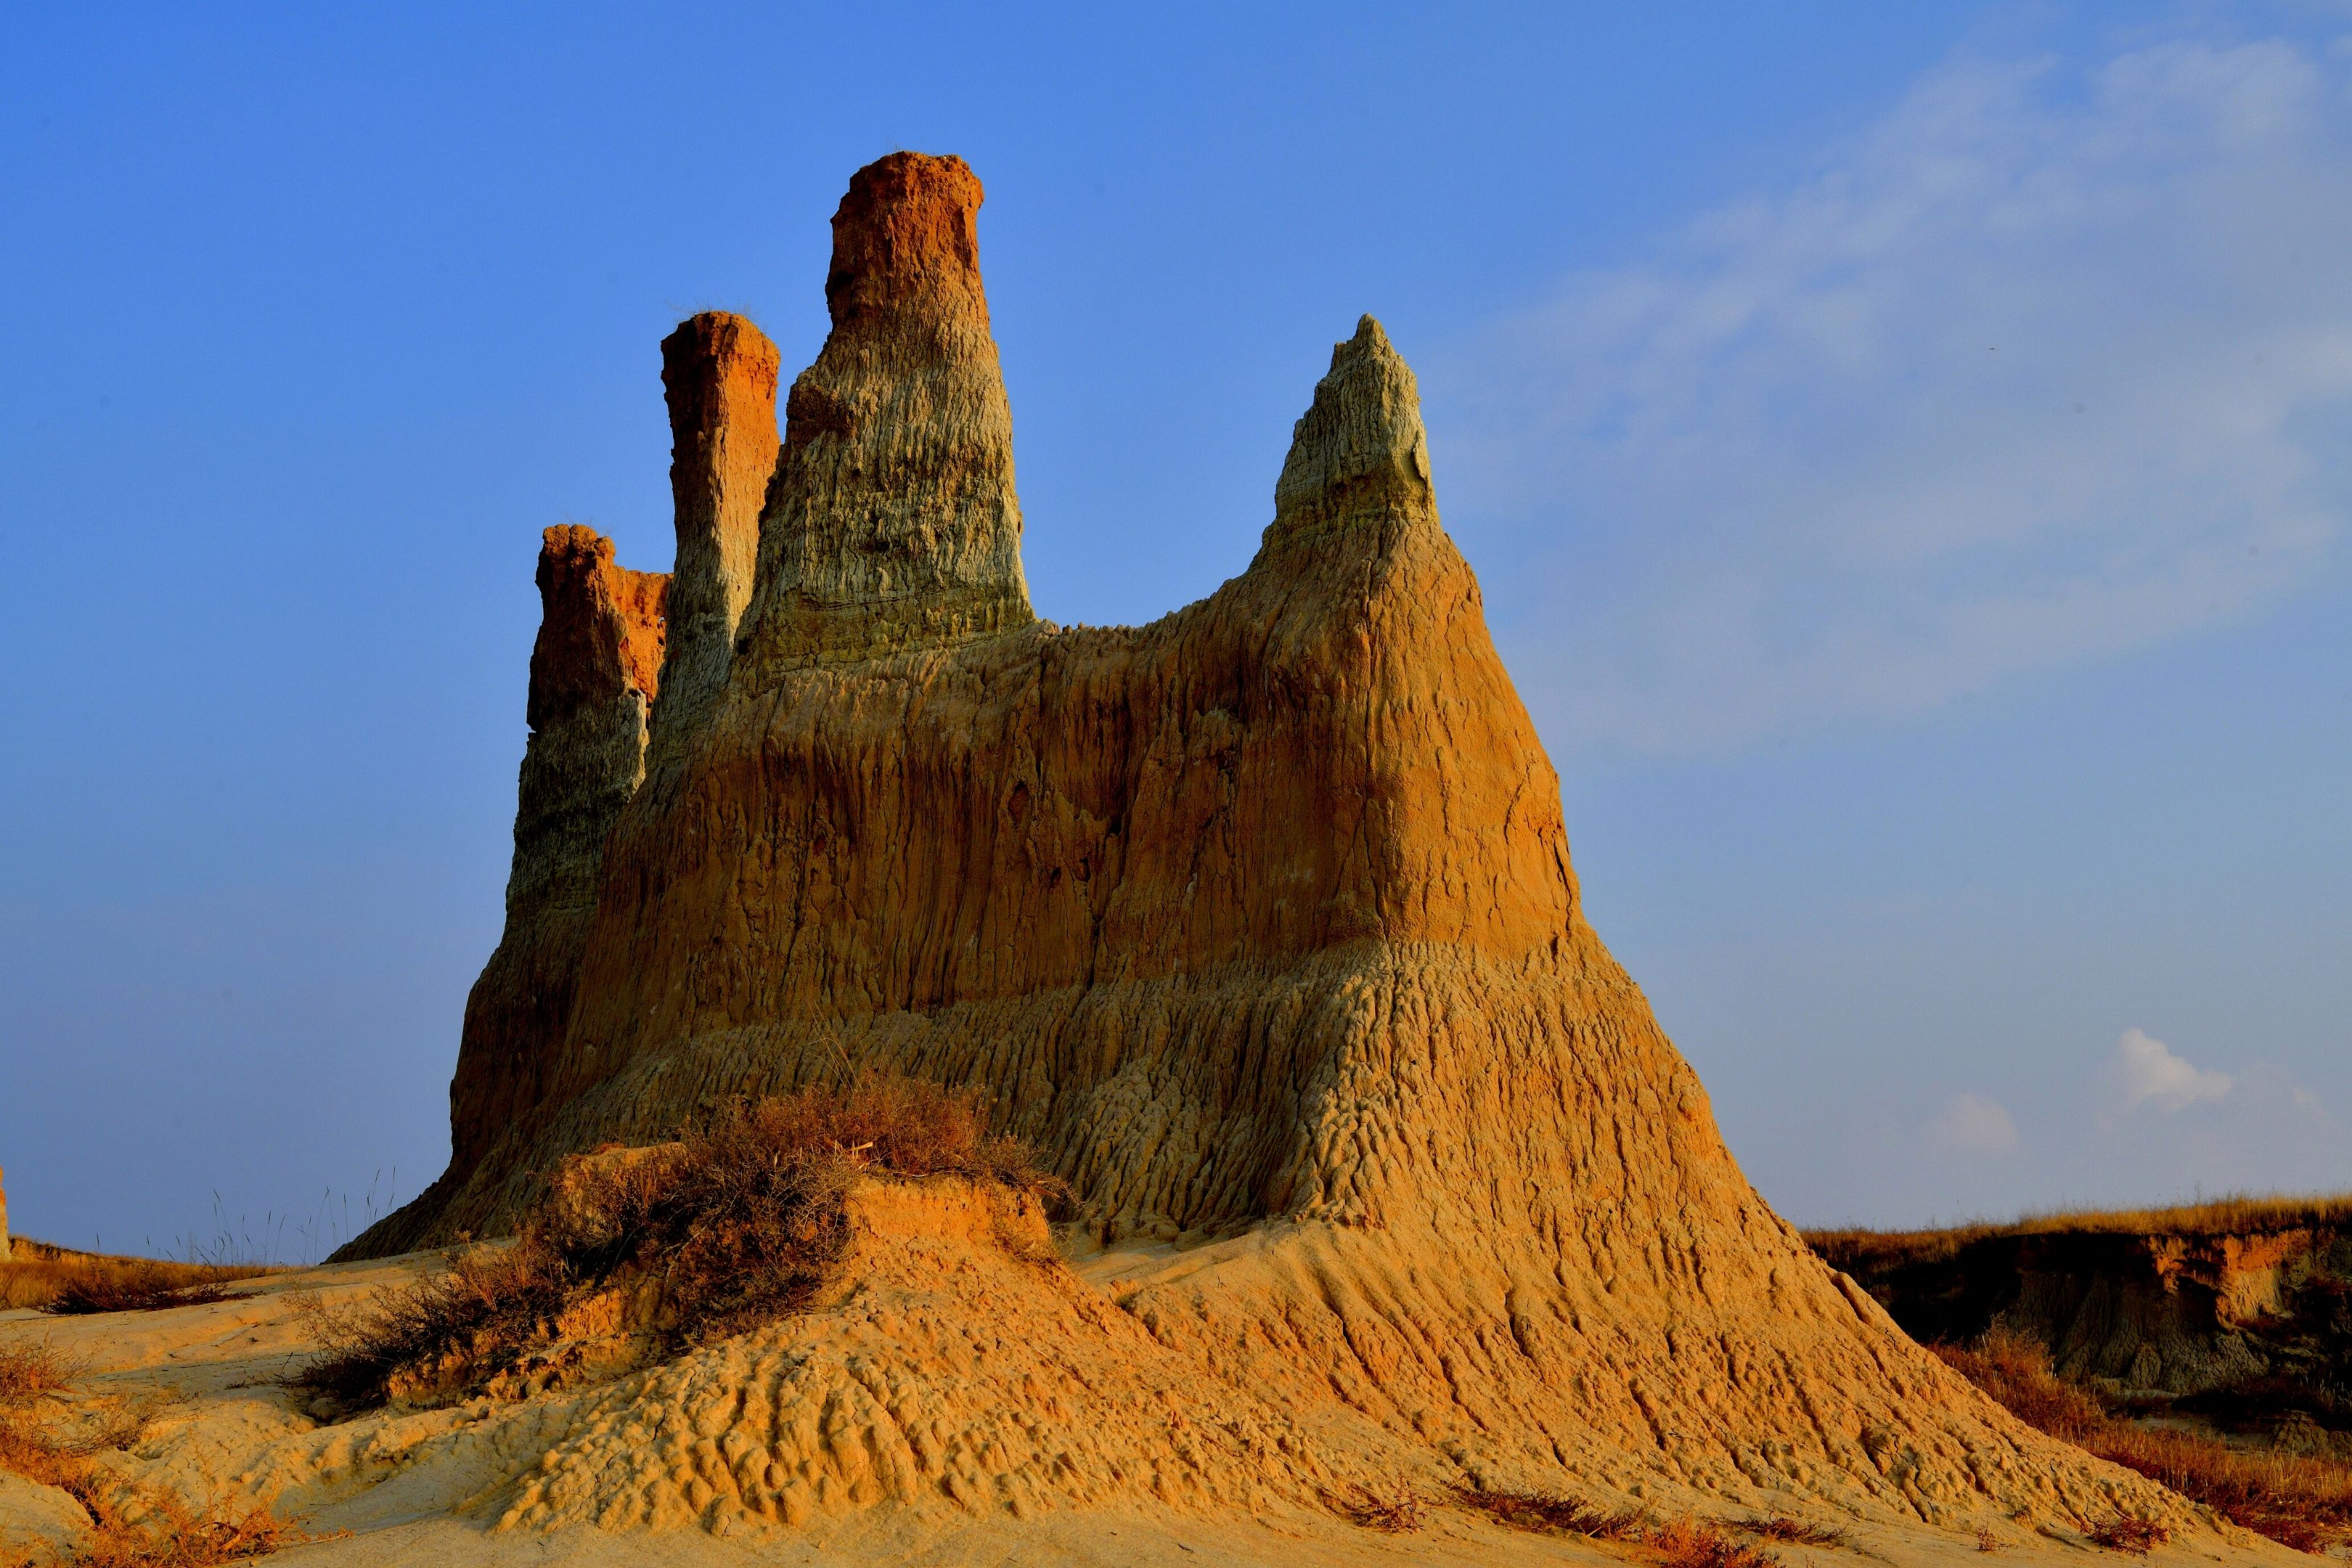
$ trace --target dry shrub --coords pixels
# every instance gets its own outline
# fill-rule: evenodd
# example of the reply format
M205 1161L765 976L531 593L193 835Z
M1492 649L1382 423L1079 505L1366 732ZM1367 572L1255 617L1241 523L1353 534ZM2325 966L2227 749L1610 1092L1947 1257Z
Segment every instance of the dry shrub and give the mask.
M200 1568L261 1556L319 1539L277 1518L268 1508L193 1510L172 1493L146 1493L144 1516L133 1524L118 1511L93 1510L93 1533L64 1562L75 1568Z
M1601 1540L1621 1540L1639 1537L1643 1528L1638 1515L1629 1512L1609 1512L1572 1500L1523 1492L1459 1489L1454 1495L1461 1504L1487 1513L1509 1527L1528 1531L1574 1534Z
M1976 1533L1976 1550L1981 1553L1993 1553L2003 1550L2002 1543L1998 1536L1990 1528L1979 1528Z
M1461 1489L1454 1495L1461 1504L1480 1510L1508 1527L1532 1532L1573 1534L1601 1540L1633 1543L1643 1547L1661 1568L1780 1568L1780 1560L1769 1552L1737 1541L1715 1527L1686 1515L1658 1525L1633 1512L1602 1510L1575 1500L1519 1492ZM1843 1544L1844 1537L1837 1531L1818 1531L1793 1520L1752 1521L1739 1528L1807 1544Z
M67 1364L46 1342L38 1345L15 1344L0 1346L0 1410L20 1408L44 1397L63 1392L69 1384L73 1373Z
M29 1308L59 1314L155 1310L223 1300L222 1285L273 1271L266 1267L173 1261L82 1253L18 1237L14 1246L15 1258L0 1265L0 1308Z
M2297 1550L2315 1552L2352 1535L2352 1466L2339 1460L2238 1450L2212 1438L2174 1429L2147 1427L2115 1418L2088 1393L2055 1375L2045 1347L2032 1341L1996 1331L1970 1347L1934 1346L1939 1357L2028 1424L2148 1478L2245 1527Z
M1743 1521L1736 1527L1748 1533L1785 1543L1830 1548L1841 1548L1848 1545L1848 1538L1842 1530L1783 1516L1774 1516Z
M567 1310L608 1291L635 1297L645 1356L662 1355L743 1331L802 1308L829 1279L848 1243L844 1195L858 1174L962 1175L1042 1196L1058 1187L1015 1140L989 1134L976 1095L911 1079L867 1076L845 1089L820 1086L732 1107L674 1143L572 1161L510 1245L480 1247L457 1256L446 1273L384 1295L352 1317L326 1316L320 1333L329 1352L295 1379L345 1409L367 1408L397 1398L446 1399L482 1391L561 1337L558 1320Z
M1343 1517L1359 1527L1391 1532L1406 1532L1419 1529L1425 1518L1425 1505L1411 1493L1388 1498L1357 1485L1345 1493L1325 1492L1326 1502Z
M2088 1539L2099 1547L2143 1555L2169 1539L2170 1531L2159 1522L2118 1513L2114 1518L2088 1531Z
M52 1437L43 1418L43 1406L62 1394L71 1382L71 1371L47 1344L0 1346L0 1468L47 1485L66 1487L87 1468L88 1447L66 1444Z
M1739 1542L1711 1525L1685 1515L1646 1531L1642 1540L1662 1568L1778 1568L1780 1559L1758 1548Z
M132 1487L105 1475L97 1459L108 1447L128 1447L139 1436L138 1422L103 1424L93 1433L71 1438L59 1436L43 1411L67 1391L72 1373L47 1346L0 1346L0 1468L64 1491L84 1509L91 1528L72 1552L57 1560L81 1568L199 1568L261 1555L312 1539L261 1508L237 1510L215 1506L194 1510L174 1494Z
M571 1281L561 1255L528 1235L510 1247L483 1246L457 1254L444 1272L380 1293L360 1310L346 1315L321 1310L316 1319L326 1354L297 1373L294 1382L349 1410L383 1404L400 1390L434 1387L466 1393L511 1365L535 1338L549 1333L568 1296Z

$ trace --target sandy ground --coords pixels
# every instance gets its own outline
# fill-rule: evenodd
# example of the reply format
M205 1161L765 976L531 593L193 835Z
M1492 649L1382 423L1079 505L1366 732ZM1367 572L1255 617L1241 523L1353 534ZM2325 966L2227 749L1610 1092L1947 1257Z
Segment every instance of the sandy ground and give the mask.
M971 1215L955 1205L888 1198L861 1284L818 1312L615 1382L514 1401L316 1423L282 1380L313 1351L317 1304L347 1303L430 1264L433 1255L308 1269L245 1283L228 1301L161 1312L62 1319L0 1312L0 1342L45 1341L79 1370L76 1404L135 1412L146 1421L141 1440L111 1460L127 1479L203 1500L268 1503L324 1539L281 1552L284 1561L358 1568L476 1563L1096 1565L1517 1564L1639 1562L1638 1549L1514 1532L1459 1506L1431 1506L1418 1529L1395 1534L1349 1524L1324 1499L1400 1462L1378 1430L1246 1408L1237 1386L1159 1351L1114 1302L1160 1276L1195 1276L1204 1259L1165 1246L1115 1250L1069 1268L1040 1268L972 1244ZM1974 1536L1889 1520L1839 1518L1844 1548L1773 1547L1789 1568L1983 1563ZM2310 1562L2251 1538L2202 1532L2158 1551L2153 1562ZM51 1533L73 1506L59 1493L14 1481L0 1488L0 1530ZM2017 1526L2001 1543L2004 1557L2087 1563L2116 1558ZM777 1483L709 1489L713 1462ZM914 1447L896 1470L876 1432L906 1432ZM1209 1405L1234 1437L1197 1442ZM761 1457L743 1458L742 1430L762 1433Z

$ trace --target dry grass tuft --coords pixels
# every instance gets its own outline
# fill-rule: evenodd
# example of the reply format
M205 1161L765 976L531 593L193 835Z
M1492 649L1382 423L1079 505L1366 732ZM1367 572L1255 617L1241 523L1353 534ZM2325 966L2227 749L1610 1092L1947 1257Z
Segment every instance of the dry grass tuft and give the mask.
M1783 1516L1748 1520L1735 1527L1745 1532L1784 1543L1829 1548L1843 1548L1849 1544L1847 1534L1840 1530Z
M732 1108L673 1144L572 1163L511 1245L480 1247L457 1256L445 1274L383 1296L352 1317L327 1316L321 1331L329 1353L295 1379L348 1411L400 1400L458 1398L485 1389L561 1337L559 1319L593 1296L622 1294L652 1356L727 1336L801 1309L830 1277L848 1241L843 1197L857 1174L965 1175L1041 1195L1058 1188L1016 1141L989 1134L976 1096L917 1080L868 1076L845 1089L817 1087Z
M1981 1553L1993 1553L2004 1549L1999 1537L1990 1528L1979 1528L1976 1533L1976 1550Z
M2073 1235L2120 1235L2194 1237L2260 1236L2285 1230L2352 1226L2352 1194L2310 1196L2236 1194L2187 1205L2130 1210L2067 1209L2028 1214L2009 1222L1982 1221L1948 1227L1911 1231L1875 1231L1860 1227L1806 1231L1807 1245L1832 1264L1850 1272L1947 1260L1971 1245L1996 1237Z
M84 1253L18 1237L11 1262L0 1263L0 1309L29 1308L59 1314L156 1310L223 1300L225 1284L273 1271L267 1267L171 1261Z
M1454 1499L1465 1506L1482 1510L1509 1527L1526 1531L1572 1534L1602 1540L1637 1539L1644 1529L1639 1515L1630 1512L1608 1512L1576 1500L1523 1492L1465 1489L1457 1489Z
M2120 1514L2088 1531L2088 1539L2095 1544L2103 1548L2143 1555L2170 1539L2170 1531L2158 1522L2132 1516Z
M1394 1497L1383 1497L1362 1486L1353 1487L1344 1494L1327 1491L1324 1499L1332 1509L1356 1526L1394 1533L1408 1532L1419 1529L1425 1520L1425 1504L1409 1493Z
M95 1519L93 1532L65 1563L75 1568L202 1568L263 1556L319 1539L278 1519L264 1507L240 1510L217 1509L193 1510L171 1493L145 1494L145 1514L136 1524L113 1512Z
M1769 1552L1733 1539L1713 1525L1685 1515L1658 1525L1632 1511L1605 1511L1578 1501L1530 1493L1459 1489L1454 1496L1463 1505L1482 1510L1508 1527L1531 1532L1570 1534L1639 1545L1660 1568L1780 1568L1780 1560ZM1738 1528L1778 1539L1816 1545L1843 1544L1845 1537L1834 1531L1819 1531L1793 1520L1752 1521Z
M2352 1466L2337 1460L2271 1453L2248 1453L2185 1431L2141 1426L2112 1416L2094 1397L2053 1373L2046 1349L2034 1342L1996 1332L1971 1347L1933 1346L1942 1359L2028 1424L2151 1479L2194 1501L2204 1503L2239 1525L2300 1551L2318 1552L2352 1536Z
M0 1346L0 1468L64 1491L79 1504L89 1521L89 1532L57 1563L81 1568L203 1568L264 1554L312 1539L264 1509L192 1508L174 1494L133 1487L107 1476L98 1457L110 1447L127 1447L139 1437L139 1424L105 1424L90 1435L71 1438L58 1436L52 1415L72 1380L69 1369L46 1346Z
M1780 1560L1763 1550L1736 1541L1711 1525L1685 1515L1646 1531L1642 1541L1661 1568L1778 1568Z
M38 1345L16 1344L0 1346L0 1410L24 1407L41 1398L62 1393L70 1384L72 1373L67 1364L46 1342Z

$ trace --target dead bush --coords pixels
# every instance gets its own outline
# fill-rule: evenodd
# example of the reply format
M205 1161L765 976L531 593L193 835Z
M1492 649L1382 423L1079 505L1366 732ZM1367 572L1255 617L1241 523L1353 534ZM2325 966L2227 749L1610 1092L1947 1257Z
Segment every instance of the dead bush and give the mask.
M1570 1534L1639 1545L1662 1568L1780 1568L1780 1560L1766 1551L1738 1542L1713 1525L1685 1515L1661 1524L1631 1511L1609 1511L1572 1500L1514 1491L1461 1489L1454 1495L1460 1503L1485 1512L1508 1527L1531 1532ZM1809 1544L1843 1544L1844 1536L1792 1520L1751 1521L1738 1528L1757 1533Z
M1573 1500L1515 1491L1458 1489L1455 1499L1465 1506L1484 1511L1509 1527L1531 1532L1574 1534L1600 1540L1620 1540L1638 1537L1643 1528L1638 1515L1625 1511L1610 1512Z
M1784 1516L1748 1520L1735 1527L1747 1533L1786 1543L1828 1548L1843 1548L1848 1544L1848 1537L1841 1530Z
M2088 1539L2095 1544L2106 1549L2143 1555L2169 1539L2170 1531L2160 1523L2134 1516L2119 1514L2087 1531Z
M1359 1527L1390 1532L1406 1532L1419 1529L1425 1518L1425 1507L1419 1499L1409 1493L1386 1497L1360 1485L1342 1492L1325 1492L1325 1500L1334 1510Z
M843 1197L861 1172L907 1177L959 1174L1042 1196L1057 1187L1017 1141L990 1134L976 1095L916 1080L868 1076L845 1089L819 1086L732 1107L669 1144L571 1161L509 1245L478 1247L457 1256L445 1273L384 1295L354 1315L328 1315L321 1332L328 1353L295 1378L345 1410L371 1407L397 1397L432 1401L479 1392L560 1338L558 1318L590 1298L614 1291L632 1298L632 1320L648 1358L727 1336L803 1308L829 1279L849 1240Z
M23 1344L0 1345L0 1409L20 1408L37 1399L63 1392L71 1381L71 1372L63 1360L46 1342L37 1345Z
M1714 1526L1685 1515L1647 1531L1642 1539L1661 1568L1778 1568L1780 1560L1765 1551L1736 1541Z

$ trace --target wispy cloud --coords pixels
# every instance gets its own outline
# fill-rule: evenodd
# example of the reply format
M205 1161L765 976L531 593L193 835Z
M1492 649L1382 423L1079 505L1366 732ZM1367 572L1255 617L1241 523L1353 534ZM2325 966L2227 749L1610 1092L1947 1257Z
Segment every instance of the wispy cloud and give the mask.
M2123 1032L2105 1067L2103 1114L2116 1121L2146 1108L2160 1114L2173 1114L2200 1101L2218 1100L2231 1092L2234 1080L2229 1074L2198 1068L2162 1042L2134 1026Z
M2050 60L1956 59L1926 78L1877 125L1824 157L1809 178L1705 215L1643 264L1565 278L1551 299L1432 368L1444 490L1540 565L1487 587L1522 685L1565 739L1669 752L1727 746L1840 718L1913 714L2030 671L2124 653L2259 607L2310 574L2336 535L2346 496L2337 453L2352 437L2352 139L2347 57L2277 40L2231 45L2183 37L2074 71Z
M1969 1090L1951 1093L1922 1129L1927 1144L1943 1152L1977 1156L2002 1153L2018 1148L2020 1132L2011 1112L1997 1100Z

